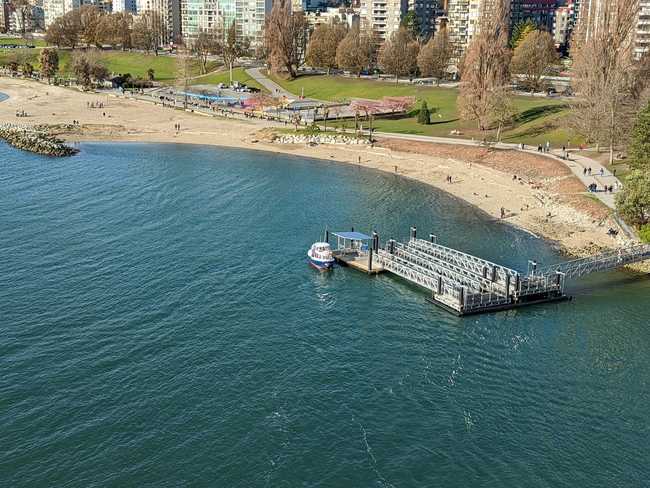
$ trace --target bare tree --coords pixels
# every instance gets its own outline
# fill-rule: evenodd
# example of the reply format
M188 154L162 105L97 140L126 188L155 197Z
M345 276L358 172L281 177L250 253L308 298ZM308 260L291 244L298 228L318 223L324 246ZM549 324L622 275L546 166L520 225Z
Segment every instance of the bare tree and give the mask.
M79 40L81 33L81 19L78 8L69 12L55 19L53 23L48 28L46 34L46 41L51 44L59 46L69 47L73 49L79 44Z
M514 51L510 70L521 78L521 84L527 89L533 91L541 91L546 88L546 84L543 78L552 74L556 71L559 55L556 50L554 41L552 37L549 33L544 31L534 30L526 35L518 44Z
M218 49L220 32L214 28L209 30L201 30L196 39L192 42L191 47L192 53L195 55L199 62L201 74L207 73L207 64L210 55L216 54Z
M443 26L441 30L436 33L421 49L417 59L417 63L422 76L429 77L435 77L439 84L440 79L445 77L453 51L453 47L450 42L448 33L446 27Z
M510 53L508 46L508 24L510 4L509 0L495 0L484 4L481 12L478 35L471 42L464 59L458 102L459 113L463 119L476 121L480 130L488 130L492 116L501 110L499 106L505 98L502 94L508 90Z
M233 84L233 68L240 58L250 55L250 39L246 37L237 36L237 25L235 19L231 24L217 39L216 52L222 57L224 64L228 67L230 76L230 83Z
M417 60L419 49L419 45L417 41L413 39L410 31L404 26L400 26L400 28L387 39L380 50L379 57L379 63L386 72L395 76L395 82L398 83L400 77L410 76L414 74L417 68Z
M98 28L98 38L100 43L105 43L110 45L114 48L121 46L123 50L131 47L131 33L133 22L133 18L131 12L115 12L115 13L103 15L100 20Z
M297 70L303 62L306 46L308 27L303 11L292 12L290 0L275 0L265 28L265 44L268 51L268 62L274 72L286 71L292 79L297 75Z
M47 78L49 82L55 75L58 71L59 67L59 59L58 52L54 49L47 48L42 50L40 55L39 60L41 67L41 75Z
M573 104L573 116L570 121L573 128L591 142L608 145L610 164L614 159L614 147L618 144L625 142L633 117L639 106L639 95L649 80L638 78L640 71L634 66L633 53L636 18L639 7L639 0L612 0L608 2L600 2L597 10L585 5L581 16L583 20L579 26L574 44L572 76L572 86L577 96Z
M132 42L135 47L146 51L147 53L152 52L157 56L159 47L163 44L164 30L164 23L160 13L153 11L145 11L133 25L132 32Z
M337 67L336 55L338 46L347 33L346 26L338 24L322 24L318 25L310 37L307 48L306 61L313 67L327 69L327 74L330 74L330 70Z
M80 34L87 46L93 45L97 47L101 47L101 22L103 15L99 8L93 5L82 5L77 12L81 29Z
M368 69L373 65L376 54L376 48L375 39L370 31L362 31L356 26L351 29L348 32L338 45L336 53L336 61L339 68L349 71L359 76L364 69Z
M28 24L30 24L32 20L33 4L28 0L11 0L9 3L12 8L17 15L21 34L21 38L24 40L26 37L26 33L28 29ZM5 6L0 5L0 9Z

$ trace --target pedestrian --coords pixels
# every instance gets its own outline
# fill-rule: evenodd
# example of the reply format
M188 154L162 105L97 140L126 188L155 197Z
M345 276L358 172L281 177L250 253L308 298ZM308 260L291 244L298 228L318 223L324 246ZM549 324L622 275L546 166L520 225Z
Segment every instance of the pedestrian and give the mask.
M603 177L604 175L604 170L601 166L600 171L600 176Z
M613 169L612 172L612 173L615 178L616 174L616 169Z
M547 141L546 144L546 151L547 153L550 152L550 146L551 148L550 141Z
M583 176L586 176L587 172L587 168L583 168Z
M590 167L588 167L588 175L591 176L592 174L592 168Z
M500 210L501 219L504 219L505 217L505 211L504 207L501 207Z

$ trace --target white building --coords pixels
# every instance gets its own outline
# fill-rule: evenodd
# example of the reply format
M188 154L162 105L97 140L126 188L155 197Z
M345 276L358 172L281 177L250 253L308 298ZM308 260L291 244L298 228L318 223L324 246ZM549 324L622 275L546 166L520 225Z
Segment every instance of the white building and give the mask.
M263 33L266 17L270 14L272 6L272 0L236 0L236 18L238 31L238 35L242 37L248 38L253 46L259 46L263 44Z
M139 15L149 11L158 13L164 25L162 43L165 44L175 42L180 39L181 35L180 4L178 0L136 0L136 8Z
M360 18L359 13L355 9L342 7L338 8L331 7L323 11L309 12L305 15L311 31L313 31L317 26L325 24L331 25L334 24L340 24L345 25L349 28L359 25Z
M650 51L650 0L641 0L640 5L640 10L638 18L635 40L635 56L639 58Z
M112 5L112 12L124 12L137 13L137 5L136 0L113 0Z
M486 0L448 0L447 9L447 27L450 41L454 47L455 51L455 58L460 59L467 47L478 31L479 22L482 3Z
M560 7L556 10L553 28L553 35L556 46L566 46L568 42L572 27L572 10L567 6Z
M46 28L53 23L55 19L75 9L78 9L81 5L81 0L43 0L44 22Z
M403 16L408 11L408 0L361 0L360 5L360 16L363 22L370 26L381 41L389 39L393 32L398 30Z

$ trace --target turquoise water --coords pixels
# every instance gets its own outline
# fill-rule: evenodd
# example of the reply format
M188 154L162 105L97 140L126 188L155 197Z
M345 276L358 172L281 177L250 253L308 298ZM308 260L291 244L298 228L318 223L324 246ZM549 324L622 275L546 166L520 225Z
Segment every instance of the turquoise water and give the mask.
M82 144L79 156L55 160L0 147L0 486L22 487L177 486L244 487L642 487L650 477L650 332L647 303L650 281L625 272L603 275L571 285L574 301L463 319L449 315L425 302L425 293L388 275L372 278L343 268L322 275L305 264L305 252L324 228L378 230L383 238L407 236L410 224L438 234L442 242L523 269L529 257L547 263L561 258L545 242L494 221L450 196L414 182L354 167L260 153L187 146L130 144Z
M0 102L1 102L9 98L7 94L0 92Z

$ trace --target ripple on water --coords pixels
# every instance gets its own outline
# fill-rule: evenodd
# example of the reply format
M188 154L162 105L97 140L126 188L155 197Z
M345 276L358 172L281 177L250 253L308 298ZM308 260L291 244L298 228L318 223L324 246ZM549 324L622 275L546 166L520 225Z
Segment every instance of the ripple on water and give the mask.
M80 155L61 161L18 152L0 143L0 263L0 354L2 358L0 426L4 457L0 469L0 484L10 486L156 485L215 484L221 486L455 486L514 487L642 486L650 464L646 446L650 333L645 305L650 283L620 272L572 284L573 302L463 319L433 308L419 289L387 276L369 277L341 268L324 275L305 265L305 251L324 229L377 229L382 237L404 237L411 225L436 234L445 243L521 269L532 256L542 263L559 259L544 241L490 220L456 199L418 183L375 172L293 157L206 147L135 144L82 144Z

